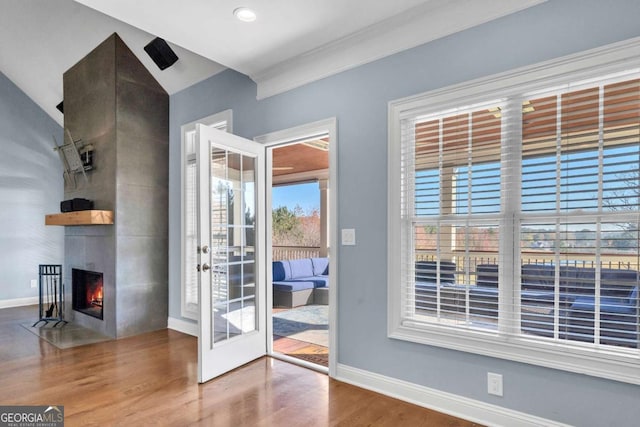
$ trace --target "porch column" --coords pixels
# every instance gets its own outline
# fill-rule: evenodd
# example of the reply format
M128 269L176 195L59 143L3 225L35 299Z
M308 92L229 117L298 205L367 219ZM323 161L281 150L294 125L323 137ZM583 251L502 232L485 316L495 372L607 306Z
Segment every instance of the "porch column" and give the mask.
M329 228L328 219L329 215L328 214L328 179L321 179L318 181L320 192L320 250L319 248L320 257L328 257L328 232Z

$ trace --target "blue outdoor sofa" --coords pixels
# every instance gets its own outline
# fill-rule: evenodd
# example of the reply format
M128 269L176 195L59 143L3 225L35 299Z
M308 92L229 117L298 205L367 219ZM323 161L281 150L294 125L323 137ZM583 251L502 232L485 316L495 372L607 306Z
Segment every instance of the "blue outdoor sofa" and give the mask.
M329 275L329 259L325 257L275 261L272 266L273 290L273 306L290 308L303 305L311 304L328 305Z
M600 270L600 342L604 344L638 347L640 333L638 322L640 312L639 285L639 274L636 270L604 268ZM560 338L593 342L596 272L593 267L559 266L558 313ZM464 312L466 308L466 297L468 292L470 312L479 318L498 318L498 264L481 264L476 266L476 284L468 287L456 283L455 263L440 261L440 310L447 312ZM555 266L547 264L524 264L521 268L521 327L524 332L553 338L555 314ZM416 265L416 309L435 311L436 305L437 265L435 261L418 261Z

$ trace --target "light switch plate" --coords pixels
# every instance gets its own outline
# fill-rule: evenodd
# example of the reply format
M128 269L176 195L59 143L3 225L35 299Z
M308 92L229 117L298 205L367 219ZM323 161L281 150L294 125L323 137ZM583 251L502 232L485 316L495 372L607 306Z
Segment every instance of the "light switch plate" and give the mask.
M343 246L356 245L355 229L342 229L341 232L341 241Z

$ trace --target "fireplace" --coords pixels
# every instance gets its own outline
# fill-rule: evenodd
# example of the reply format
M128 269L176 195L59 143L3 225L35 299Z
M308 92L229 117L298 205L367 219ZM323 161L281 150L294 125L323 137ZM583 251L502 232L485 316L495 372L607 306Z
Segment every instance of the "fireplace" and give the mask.
M72 271L72 306L73 310L81 312L88 315L103 320L103 275L102 273L73 268Z

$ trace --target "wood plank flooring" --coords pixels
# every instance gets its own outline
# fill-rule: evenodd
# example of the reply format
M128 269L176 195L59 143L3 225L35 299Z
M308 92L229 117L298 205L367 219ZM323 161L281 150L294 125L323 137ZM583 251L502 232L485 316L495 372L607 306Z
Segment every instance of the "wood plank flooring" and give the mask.
M321 366L328 367L329 349L323 346L291 338L285 336L273 335L273 352L282 354L304 360ZM273 313L283 312L290 309L285 308L273 308Z
M40 339L19 325L36 317L38 311L32 307L0 309L0 405L64 405L66 426L192 426L470 426L474 424L334 380L318 372L266 357L255 361L204 385L197 385L197 342L195 338L168 329L129 338L61 350Z
M327 347L322 346L286 337L278 336L273 336L273 351L282 354L293 357L325 367L328 367L329 352Z

